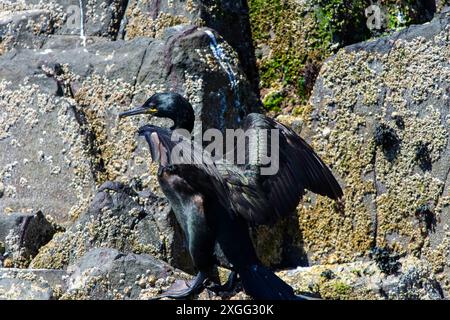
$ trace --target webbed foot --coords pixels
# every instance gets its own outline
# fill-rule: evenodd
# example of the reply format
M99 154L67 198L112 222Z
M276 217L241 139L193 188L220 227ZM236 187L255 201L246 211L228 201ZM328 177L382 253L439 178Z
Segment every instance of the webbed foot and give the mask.
M233 271L229 274L227 281L222 285L219 285L214 283L207 286L207 288L217 294L224 292L228 293L233 291L236 287L237 283L237 272Z
M207 274L203 272L199 272L191 283L187 283L184 281L181 282L185 283L180 286L185 287L181 289L177 288L173 288L158 296L151 299L153 300L158 300L162 298L185 299L190 297L201 292L205 287L204 283L207 278ZM179 284L175 283L175 287L179 286Z

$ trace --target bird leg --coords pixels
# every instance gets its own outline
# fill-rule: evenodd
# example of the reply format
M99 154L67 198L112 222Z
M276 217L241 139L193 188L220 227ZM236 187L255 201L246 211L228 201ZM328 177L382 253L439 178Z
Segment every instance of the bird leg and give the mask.
M200 293L205 287L204 283L207 278L207 273L200 271L196 276L193 281L189 284L185 283L186 288L179 290L170 290L170 289L161 295L152 298L152 300L157 300L162 298L183 299L187 298L193 295Z
M206 287L208 289L216 293L216 294L222 292L230 292L234 290L237 284L237 272L235 271L231 271L226 282L222 285L214 284L214 283Z

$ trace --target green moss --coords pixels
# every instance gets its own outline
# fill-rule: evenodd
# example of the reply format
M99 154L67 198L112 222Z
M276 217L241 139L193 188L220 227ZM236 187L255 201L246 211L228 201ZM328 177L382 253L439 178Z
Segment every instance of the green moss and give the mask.
M249 0L252 33L255 43L262 89L268 89L272 91L276 88L283 87L286 99L283 106L304 103L310 95L306 88L309 84L305 80L305 67L308 60L315 61L321 61L328 55L327 46L318 33L314 16L308 13L308 7L304 4L299 4L294 1L274 0ZM270 110L274 105L269 105Z
M257 53L261 84L262 90L281 86L290 98L285 105L305 104L308 99L319 68L323 60L333 52L333 44L338 43L344 45L368 38L365 22L363 1L344 2L339 0L329 1L320 1L313 7L308 3L300 3L295 1L277 0L250 0L249 2L252 31ZM316 72L310 73L309 66L315 66ZM354 28L358 22L358 29Z
M277 112L281 110L281 105L284 99L284 97L282 93L277 93L279 92L275 93L269 94L264 98L263 103L264 107L268 110Z
M315 15L318 21L320 37L325 40L327 45L334 43L338 44L339 46L346 45L364 40L370 38L370 32L366 25L365 8L370 5L370 1L360 0L345 1L339 0L318 0Z
M333 286L336 293L336 294L341 295L346 295L350 294L350 293L352 289L350 286L342 282L335 282Z
M289 0L249 0L251 28L257 55L261 84L261 94L263 98L274 91L283 91L285 96L284 101L275 106L271 103L267 104L268 110L278 112L282 109L306 104L308 100L319 69L323 61L341 47L394 31L402 27L417 23L424 23L430 14L426 10L422 1L412 0L403 1L391 0L382 1L381 12L386 12L387 16L380 30L369 30L365 10L373 3L368 0L319 0L314 2Z

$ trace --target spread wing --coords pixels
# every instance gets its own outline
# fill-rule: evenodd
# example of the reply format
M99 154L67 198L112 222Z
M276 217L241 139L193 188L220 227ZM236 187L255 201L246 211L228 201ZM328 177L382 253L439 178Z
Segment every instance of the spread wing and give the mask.
M182 135L178 135L167 129L151 125L146 125L138 129L139 135L144 136L149 145L152 159L160 164L160 170L165 169L189 182L192 187L205 195L213 193L218 199L225 209L231 209L229 205L229 192L218 169L208 154L199 146L189 139Z
M272 119L260 114L252 113L245 118L242 126L243 132L250 132L250 138L255 137L256 144L249 143L246 152L246 159L244 165L235 166L229 165L223 174L224 178L230 190L231 201L236 212L251 222L259 224L266 223L271 223L284 216L294 211L300 200L307 190L337 200L343 196L342 190L329 168L324 163L309 145L292 130ZM267 159L266 154L271 160L272 170L266 170L271 166L265 164Z

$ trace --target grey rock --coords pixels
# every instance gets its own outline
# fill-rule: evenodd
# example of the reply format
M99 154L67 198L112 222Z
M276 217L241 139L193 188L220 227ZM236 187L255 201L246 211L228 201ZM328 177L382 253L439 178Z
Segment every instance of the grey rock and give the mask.
M92 43L84 47L64 48L65 43L71 44L73 36L55 36L51 38L55 46L39 50L15 49L0 57L0 83L3 94L0 98L0 106L7 112L0 128L0 146L7 151L0 161L0 179L4 186L0 211L42 210L55 218L58 223L67 223L86 210L97 186L107 180L120 180L125 182L137 177L146 183L145 187L153 187L147 161L150 157L148 148L142 140L138 144L135 134L138 125L145 123L142 119L129 119L119 122L116 117L120 111L144 102L153 92L173 90L184 94L194 105L197 117L204 125L196 124L196 134L212 126L224 128L236 126L240 114L250 111L257 100L239 65L236 54L219 36L211 31L224 53L221 58L229 63L231 69L224 69L211 50L212 42L205 29L193 27L183 27L168 38L157 40L145 38ZM237 79L235 87L230 84L230 73Z
M0 54L14 48L40 48L45 40L32 32L30 26L39 28L39 33L46 33L51 32L53 25L51 22L50 13L45 10L34 9L36 10L28 10L13 12L7 14L2 12L0 16Z
M311 196L300 210L300 224L309 225L303 236L310 263L349 261L366 257L374 246L395 248L396 253L404 255L414 254L431 263L439 279L448 279L448 266L441 260L432 257L448 257L448 233L450 208L448 201L450 162L449 116L450 68L448 57L450 18L448 12L437 15L430 23L418 26L412 26L389 36L344 48L325 62L315 86L311 100L312 110L308 117L308 125L302 127L302 135L311 141L319 155L325 158L345 190L345 208L341 211L326 202ZM327 226L325 234L320 226Z
M120 24L126 7L126 1L122 0L90 1L66 0L52 0L48 1L36 0L23 1L5 0L0 5L1 12L0 19L0 47L5 51L15 48L24 48L39 49L46 43L51 35L73 35L76 46L84 46L87 40L94 41L101 37L112 40L116 38L118 33Z
M82 5L82 9L81 11L79 3L68 0L57 0L56 2L63 7L63 10L68 13L63 25L55 32L58 34L80 34L81 28L80 18L83 18L83 24L84 34L87 36L99 36L114 39L117 37L121 21L125 11L127 0L110 0L102 1L98 0L90 1L81 1Z
M6 215L0 215L0 242L3 248L0 251L0 260L4 262L7 258L10 266L18 266L25 267L38 252L40 248L51 240L56 231L55 226L46 219L40 211L35 214L27 214L13 213Z
M106 247L113 248L125 253L147 253L169 262L173 265L188 271L193 271L191 261L180 229L168 205L167 201L152 194L146 194L141 190L141 197L129 187L117 182L106 182L99 189L88 210L66 231L58 234L43 248L31 263L31 268L48 268L55 269L66 268L69 264L74 263L84 254L91 249L97 247Z
M199 25L210 28L214 30L223 37L226 42L237 52L244 72L247 78L250 82L254 93L259 95L259 80L251 34L248 8L247 1L237 0L211 0L185 1L181 0L169 1L144 1L132 0L129 1L123 22L123 37L126 39L131 39L137 36L141 36L162 37L166 36L182 25ZM252 106L255 111L259 106L256 100L256 105Z
M32 282L27 280L17 279L0 279L0 298L10 300L51 300L53 295L51 288L46 285L37 286Z
M387 275L381 271L374 261L362 261L340 264L319 265L308 267L300 267L296 269L278 272L279 276L294 288L296 292L324 299L366 300L370 299L383 300L387 299L394 300L440 300L444 298L441 285L434 275L430 264L425 261L410 257L400 259L401 267L395 274Z
M66 272L61 270L40 270L5 268L0 268L0 299L15 300L49 300L58 299L61 293L66 290L66 286L65 279L67 276Z
M437 13L441 13L450 12L450 2L447 0L436 0L436 5Z
M0 212L16 212L41 210L51 215L59 222L64 222L68 220L71 208L76 209L82 198L87 197L93 192L94 182L90 168L90 158L79 145L84 146L83 136L80 126L77 121L72 105L53 96L57 91L56 82L50 79L41 78L40 86L30 84L20 87L21 80L19 68L15 68L19 78L7 89L3 90L4 96L0 103L8 115L1 132L0 146L6 151L0 160L0 179L3 183L5 192L0 203ZM72 153L67 147L85 154L74 159ZM2 70L0 77L8 78L9 67ZM44 101L38 101L38 94L45 95ZM77 185L76 189L69 190L68 185ZM45 106L51 108L44 111ZM4 131L6 125L8 132ZM78 168L76 173L73 168ZM16 96L19 91L21 95Z
M402 300L418 300L423 299L436 300L440 300L444 298L444 293L438 281L430 275L430 271L419 267L410 267L402 273L400 277L388 284L385 284L383 288L384 292L387 292L389 299Z
M168 36L167 30L174 26L187 25L200 25L217 30L238 54L244 73L250 82L255 95L259 95L258 85L259 81L249 23L248 8L246 1L163 1L135 1L115 0L99 1L52 0L48 1L36 0L27 1L25 4L15 0L7 0L2 2L1 7L5 13L0 16L0 54L15 48L29 48L33 49L52 48L54 35L66 35L65 39L70 39L72 46L80 47L103 39L112 40L119 38L131 39L138 36L157 37ZM259 107L257 99L253 107L255 111Z
M96 300L113 299L147 299L161 292L162 288L170 286L176 279L189 279L190 276L179 271L167 264L149 255L124 254L114 249L106 248L98 248L89 251L74 264L69 267L68 289L61 299L92 299Z
M158 198L155 202L151 204L152 208L147 204L145 207L146 212L152 212L152 214L148 215L135 226L136 246L143 248L137 251L150 253L169 263L170 265L191 273L195 271L193 267L191 258L189 254L184 235L177 221L166 200L162 198Z

